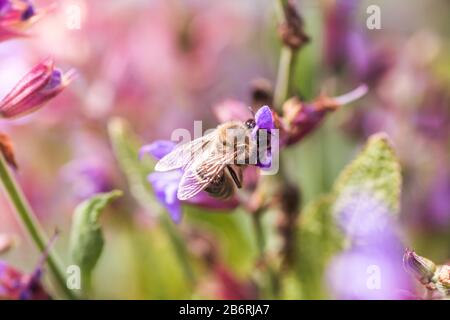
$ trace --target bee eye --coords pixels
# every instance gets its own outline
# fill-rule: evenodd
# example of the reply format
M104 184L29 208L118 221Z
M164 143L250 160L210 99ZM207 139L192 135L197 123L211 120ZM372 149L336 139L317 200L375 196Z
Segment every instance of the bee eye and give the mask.
M246 127L249 129L251 129L255 127L256 125L256 123L254 119L248 119L245 123Z

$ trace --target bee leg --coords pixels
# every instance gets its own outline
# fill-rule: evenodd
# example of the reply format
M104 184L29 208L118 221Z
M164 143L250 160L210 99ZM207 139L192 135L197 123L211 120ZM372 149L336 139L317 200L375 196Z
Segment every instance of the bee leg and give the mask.
M227 168L234 182L238 188L242 188L242 174L240 174L238 175L234 169L229 165L228 164ZM240 168L237 169L241 170Z

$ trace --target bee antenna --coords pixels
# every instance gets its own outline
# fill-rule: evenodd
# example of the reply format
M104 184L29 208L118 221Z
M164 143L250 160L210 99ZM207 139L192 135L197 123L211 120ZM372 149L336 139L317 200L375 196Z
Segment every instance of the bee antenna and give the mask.
M250 106L247 107L251 113L253 117L255 117L255 113L252 107Z

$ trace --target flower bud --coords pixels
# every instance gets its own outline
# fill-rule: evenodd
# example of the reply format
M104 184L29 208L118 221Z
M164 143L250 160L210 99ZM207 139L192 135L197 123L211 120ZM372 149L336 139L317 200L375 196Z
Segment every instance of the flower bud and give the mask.
M5 134L1 133L0 134L0 151L3 156L8 164L14 169L18 168L15 158L13 145L11 140L9 136Z
M412 250L407 249L403 257L403 263L406 270L423 284L427 284L430 283L437 269L435 264L430 260L424 257L418 255Z
M355 89L343 95L336 97L320 96L313 101L305 103L294 97L285 102L283 106L283 113L281 130L282 138L282 144L289 146L298 142L314 130L320 125L327 114L336 110L342 106L351 103L365 95L368 89L366 85L362 84Z
M304 45L309 42L310 39L308 35L305 34L303 21L301 17L298 13L292 1L288 1L284 8L285 21L279 26L279 34L284 44L290 48L294 50L300 49Z
M438 287L442 288L442 291L444 291L446 295L450 295L450 265L443 265L439 267L437 272L438 276L437 282L438 286Z
M23 31L42 17L44 10L36 10L31 1L15 0L2 0L0 3L0 42L14 38L28 36Z
M2 254L8 252L15 245L16 241L15 237L9 234L0 234L0 254Z
M31 69L31 71L19 81L17 85L6 95L0 103L0 116L4 118L16 118L24 116L37 110L50 100L60 93L73 79L75 72L72 70L64 74L58 69L54 68L54 61L51 59L46 59Z

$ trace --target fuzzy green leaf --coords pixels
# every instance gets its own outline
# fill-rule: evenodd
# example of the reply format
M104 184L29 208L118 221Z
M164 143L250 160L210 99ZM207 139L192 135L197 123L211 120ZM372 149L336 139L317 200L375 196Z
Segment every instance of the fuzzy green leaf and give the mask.
M98 194L83 202L76 207L73 217L73 219L70 242L70 252L73 263L79 266L85 277L89 277L97 262L101 254L104 243L102 230L98 220L100 215L107 204L112 200L122 195L122 191L115 190L110 192Z
M334 207L335 212L342 202L343 204L347 198L356 194L368 194L375 199L383 203L388 207L390 212L397 214L399 211L399 207L401 187L401 171L400 166L394 151L388 139L387 135L383 133L379 133L370 137L366 145L357 157L343 171L337 180L334 187L334 195L336 199Z

